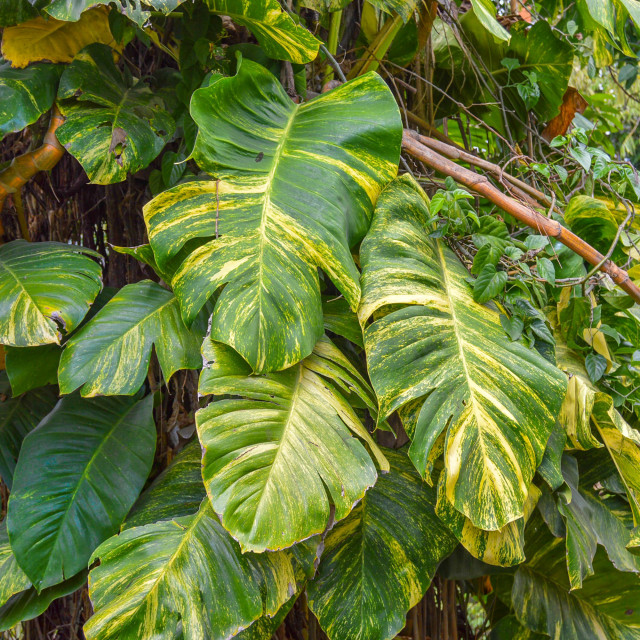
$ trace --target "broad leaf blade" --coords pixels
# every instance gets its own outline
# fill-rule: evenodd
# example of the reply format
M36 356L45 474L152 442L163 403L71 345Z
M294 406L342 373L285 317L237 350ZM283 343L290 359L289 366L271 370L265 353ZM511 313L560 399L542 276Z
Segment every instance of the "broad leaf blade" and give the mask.
M413 442L408 453L423 475L444 445L446 497L456 509L469 518L475 527L494 531L521 517L531 480L542 459L567 384L564 375L535 352L509 340L502 329L497 312L473 302L466 280L468 274L451 251L428 236L429 208L420 187L406 176L389 185L380 197L372 227L361 247L363 300L358 316L363 324L377 311L394 304L394 310L365 327L365 345L370 376L380 402L380 420L402 407L412 407L405 417L405 426Z
M56 584L85 568L92 552L100 542L116 531L141 489L150 470L155 450L155 427L151 411L154 396L150 395L140 401L124 398L83 399L77 396L70 396L61 400L50 414L24 440L14 477L13 489L8 506L7 524L12 547L20 566L39 590Z
M418 602L427 589L438 565L456 547L456 540L435 514L435 491L424 484L405 454L389 450L383 450L391 464L391 472L381 476L347 518L336 525L327 536L317 576L308 586L309 606L330 638L337 640L375 639L386 640L394 637L404 627L407 611Z
M359 300L359 276L349 247L362 238L368 228L371 210L382 184L396 174L401 130L397 108L390 92L378 76L369 74L305 104L295 106L273 75L258 64L244 59L235 78L225 78L194 93L190 110L200 129L193 157L201 167L225 181L188 183L163 192L144 208L149 240L161 268L190 240L199 239L203 244L187 257L171 281L188 324L219 286L226 284L217 302L211 321L211 337L235 348L258 373L290 367L310 353L323 331L317 268L322 267L355 310Z
M191 331L185 327L180 316L177 301L173 294L152 281L146 280L122 288L65 346L60 363L59 378L61 393L70 393L82 385L82 395L88 397L98 395L133 395L140 389L146 377L153 345L164 376L167 382L175 372L181 369L197 369L201 367L200 345L205 332L204 323L197 323Z
M387 463L343 395L347 385L357 388L357 374L340 353L327 339L321 340L314 354L297 365L281 372L252 377L250 367L229 347L207 339L202 352L206 361L200 381L200 394L232 395L235 399L216 399L196 414L198 433L204 450L203 476L209 497L223 524L246 550L262 552L266 549L282 549L325 530L333 513L335 521L345 518L367 489L375 483L377 474L369 454L351 431L366 440L384 469Z
M37 121L40 116L52 107L57 91L57 85L61 70L58 66L50 64L34 64L23 70L12 70L9 63L0 64L0 140L9 133L20 131L29 125Z
M101 268L89 255L99 255L87 249L74 245L50 242L29 243L20 239L0 246L0 343L11 346L32 346L60 342L60 326L68 334L81 322L101 288Z
M176 127L173 119L165 109L161 98L155 96L147 85L141 81L131 85L114 65L111 48L98 44L92 44L79 53L61 77L58 95L61 110L66 117L66 121L57 131L57 138L82 165L91 181L98 184L109 184L125 180L127 175L144 168L158 155Z

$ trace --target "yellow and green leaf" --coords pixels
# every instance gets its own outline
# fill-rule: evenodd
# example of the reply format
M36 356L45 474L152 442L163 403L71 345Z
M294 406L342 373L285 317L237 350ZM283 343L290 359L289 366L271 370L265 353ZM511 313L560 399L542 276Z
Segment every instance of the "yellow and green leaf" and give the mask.
M363 325L369 373L380 404L379 419L384 419L397 409L412 408L404 411L405 427L412 441L409 455L423 476L432 463L432 453L444 447L444 483L447 499L478 528L494 531L523 516L532 478L540 464L566 389L566 376L533 350L506 337L496 311L473 301L467 272L450 249L430 236L428 203L420 187L406 175L386 187L379 200L370 232L361 247L363 300L358 314Z
M214 400L196 414L197 429L204 453L202 470L207 493L224 526L245 550L258 552L285 548L325 530L331 521L343 520L378 477L370 455L359 439L364 440L383 471L389 465L345 397L351 392L367 404L371 404L371 393L363 379L340 351L326 338L320 339L313 354L298 364L284 371L256 376L238 354L225 345L206 338L203 348L204 365L198 389L201 395L215 394Z

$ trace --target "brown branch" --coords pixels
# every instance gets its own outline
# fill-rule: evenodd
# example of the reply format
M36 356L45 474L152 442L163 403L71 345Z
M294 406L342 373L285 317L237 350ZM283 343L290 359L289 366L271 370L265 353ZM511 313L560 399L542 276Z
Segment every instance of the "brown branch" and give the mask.
M552 203L551 199L542 192L525 182L507 173L498 165L478 157L470 153L465 150L454 147L442 141L433 139L426 136L412 134L419 142L449 159L461 161L475 166L491 173L500 179L504 178L519 189L535 199L549 208Z
M38 172L51 170L60 160L66 151L58 141L55 132L64 121L64 117L54 104L48 130L45 135L43 143L39 148L14 158L10 166L0 172L0 212L8 195L19 193L23 186ZM4 230L0 228L0 235L4 237Z
M620 268L583 240L557 222L542 215L518 201L504 194L488 180L487 176L479 175L455 163L419 142L419 134L405 129L402 144L404 150L431 168L452 178L456 181L488 199L503 210L526 225L534 229L539 233L556 239L579 255L586 261L606 274L636 301L640 303L640 290L625 271Z

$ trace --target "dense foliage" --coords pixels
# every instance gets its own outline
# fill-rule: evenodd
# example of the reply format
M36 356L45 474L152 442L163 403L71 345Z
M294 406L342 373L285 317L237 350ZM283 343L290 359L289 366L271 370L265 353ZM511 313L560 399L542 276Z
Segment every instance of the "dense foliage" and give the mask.
M0 630L9 638L86 638L90 640L320 640L459 639L640 640L640 228L634 217L639 201L640 0L469 0L0 0L0 211L0 467L3 519L0 525Z

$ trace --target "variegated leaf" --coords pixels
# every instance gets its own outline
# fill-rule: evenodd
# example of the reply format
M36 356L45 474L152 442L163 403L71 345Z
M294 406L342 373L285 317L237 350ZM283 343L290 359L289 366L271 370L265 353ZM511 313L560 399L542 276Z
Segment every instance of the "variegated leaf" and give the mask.
M551 537L542 521L538 519L533 527L528 527L526 548L527 562L519 567L516 571L511 592L511 601L518 619L532 631L548 635L554 640L639 640L640 634L640 580L636 574L617 572L601 549L596 553L594 560L594 575L585 580L581 589L571 590L565 562L564 540Z
M146 7L165 13L170 13L185 0L118 0L117 6L119 10L142 27L151 15ZM43 9L47 14L59 20L70 21L76 21L80 20L84 11L97 5L109 5L112 0L53 0Z
M127 175L144 168L156 158L174 131L175 123L164 107L162 99L155 95L144 82L128 80L115 66L111 49L105 45L93 44L82 50L62 75L58 95L60 109L67 119L56 131L59 140L82 165L91 181L98 184L108 184L125 180Z
M93 555L101 564L90 573L90 591L95 613L84 628L89 640L101 640L127 638L165 640L198 640L230 637L262 616L273 616L298 590L297 582L303 575L304 553L315 553L311 544L308 550L296 549L259 555L242 553L238 544L221 526L206 497L201 475L199 444L195 442L186 447L141 497L125 524L125 531L104 543Z
M163 192L144 208L149 240L161 269L189 240L200 239L200 245L184 261L171 281L188 324L215 290L225 283L211 319L211 337L235 348L257 372L279 370L295 364L310 353L323 331L317 268L323 268L355 310L360 297L359 276L349 248L361 239L368 228L371 210L382 184L396 174L401 130L397 107L389 90L378 76L371 73L309 102L295 106L274 76L256 63L244 59L237 74L195 92L191 104L192 114L200 128L193 157L203 169L226 180L188 183ZM228 178L241 173L244 178Z
M366 442L384 471L388 464L345 397L351 392L371 404L371 393L364 381L342 353L326 337L319 341L312 355L285 371L257 376L251 375L251 368L239 355L227 346L207 338L203 347L204 365L200 380L199 393L219 396L196 414L198 433L204 450L203 476L208 495L223 525L246 550L259 552L284 548L325 530L332 514L336 521L343 520L377 478L376 470L370 456L354 434Z
M0 477L9 490L12 490L13 474L23 440L55 406L58 398L57 390L50 386L31 391L22 395L0 401Z
M474 526L468 518L454 508L447 498L443 482L444 474L442 474L438 489L438 496L436 510L438 516L466 549L475 557L488 564L507 567L517 565L525 561L524 546L524 532L526 523L534 510L540 496L540 491L534 484L530 485L525 504L523 517L509 523L497 531L485 531Z
M11 63L13 68L23 68L33 62L45 61L56 63L69 63L80 50L92 43L103 43L111 47L117 46L110 30L108 18L108 11L106 7L97 7L84 13L78 22L71 23L50 18L37 17L16 26L5 28L2 35L2 56Z
M9 63L0 64L0 140L8 133L20 131L29 125L37 121L40 116L51 108L57 92L57 84L61 71L60 67L50 64L34 64L23 70L12 70Z
M199 369L202 364L200 345L206 330L205 321L195 323L191 330L185 327L180 316L177 300L173 294L152 281L146 280L122 288L90 321L67 342L60 361L59 380L61 394L69 393L81 386L82 395L88 397L98 395L132 395L140 389L146 378L153 345L166 382L177 371L183 369Z
M446 498L479 529L497 530L522 517L533 475L540 464L566 388L566 376L537 353L510 339L503 332L496 310L474 303L467 281L468 273L445 244L429 237L427 200L419 186L408 176L402 176L385 189L379 200L372 226L361 248L363 300L358 314L365 329L365 343L369 373L380 404L380 420L399 408L412 443L408 453L419 471L426 476L434 457L444 448ZM366 325L373 315L374 323Z
M424 484L405 453L384 449L391 465L391 471L381 476L347 518L335 526L327 536L317 575L307 588L310 608L317 617L323 629L332 640L390 640L404 627L407 612L424 596L439 563L456 548L456 540L434 513L436 492Z
M272 58L304 64L313 60L317 54L320 42L302 25L296 24L290 16L281 9L280 3L276 0L205 0L212 12L229 16L235 22L246 27L253 33L267 55Z
M69 333L81 322L102 286L100 265L88 256L100 257L97 253L75 245L50 242L29 243L21 239L0 246L0 343L13 346L31 346L60 342L62 331Z
M117 530L145 482L154 457L156 435L152 412L153 394L139 401L128 398L107 398L83 399L74 395L62 399L38 426L24 440L14 475L13 490L10 497L7 516L7 525L12 548L18 562L38 590L57 584L86 567L92 552L98 545Z

